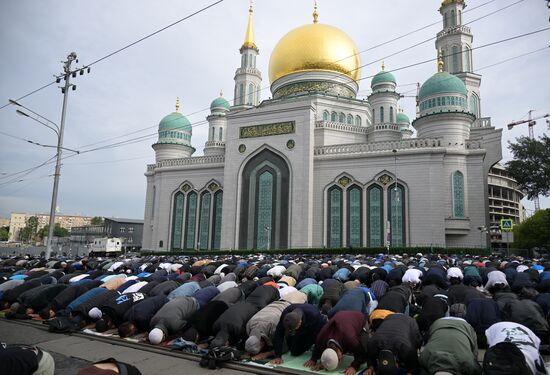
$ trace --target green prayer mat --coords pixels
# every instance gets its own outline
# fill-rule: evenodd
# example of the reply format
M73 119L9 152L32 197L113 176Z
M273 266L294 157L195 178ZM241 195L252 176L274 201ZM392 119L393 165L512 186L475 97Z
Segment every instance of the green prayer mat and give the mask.
M300 356L293 356L287 353L283 357L284 363L275 367L287 368L304 372L314 374L326 375L327 374L342 374L343 370L351 364L353 360L353 356L345 355L336 370L332 371L321 370L317 372L303 366L304 363L311 358L311 352L307 352ZM359 373L368 367L364 364L357 373Z

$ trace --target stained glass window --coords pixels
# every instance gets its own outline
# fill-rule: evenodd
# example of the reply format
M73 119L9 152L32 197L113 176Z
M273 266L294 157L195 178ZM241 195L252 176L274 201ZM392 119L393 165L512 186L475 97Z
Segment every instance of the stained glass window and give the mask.
M462 173L458 171L453 173L452 182L453 206L453 216L459 218L465 218L464 196L465 198L464 189L464 177Z
M185 249L194 249L195 241L196 214L197 204L197 194L193 192L187 195L187 201L186 224L185 237Z
M273 210L273 183L274 175L269 171L265 171L259 176L258 197L258 206L257 237L257 249L270 249L271 247L272 218Z
M175 195L174 200L173 216L172 225L172 249L181 249L182 234L183 214L184 195L180 192Z
M378 247L383 245L382 226L382 189L378 186L373 186L368 189L368 218L369 216L368 225L368 234L369 232L368 245L370 247Z
M223 192L220 190L214 194L214 215L213 230L213 234L212 249L220 249L221 237L221 224L222 216L223 196Z
M208 249L209 245L210 207L211 205L211 194L208 192L204 192L201 196L200 214L199 221L199 249Z
M391 233L390 242L391 246L404 246L404 220L403 215L404 209L404 199L403 188L400 186L391 185L388 189L389 196L388 198L389 207L388 205L390 220L390 235Z
M362 245L362 197L362 190L357 186L353 186L347 190L347 215L348 239L347 244L348 246L359 247Z
M323 120L325 121L329 121L330 117L330 116L329 112L325 110L323 113Z
M334 187L329 190L328 195L328 246L331 248L335 248L342 247L342 193L341 189L337 187Z

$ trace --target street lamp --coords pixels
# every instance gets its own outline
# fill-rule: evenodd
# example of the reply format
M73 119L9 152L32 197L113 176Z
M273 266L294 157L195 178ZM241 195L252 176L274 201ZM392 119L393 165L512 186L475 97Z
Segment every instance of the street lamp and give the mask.
M486 245L484 247L483 235L483 233L487 233L488 232L488 228L484 225L483 226L479 226L478 229L480 232L480 246L481 248L485 247Z
M394 232L397 237L397 233L398 211L398 204L399 200L398 195L398 187L397 166L397 151L398 150L394 149L392 151L394 155L394 176L395 180L394 197L394 224L395 225L391 226L391 232L393 238L393 236Z

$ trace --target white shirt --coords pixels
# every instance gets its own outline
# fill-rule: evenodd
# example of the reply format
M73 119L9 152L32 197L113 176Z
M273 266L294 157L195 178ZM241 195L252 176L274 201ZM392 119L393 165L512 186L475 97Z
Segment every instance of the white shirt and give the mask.
M138 292L141 288L148 284L148 282L146 281L142 281L134 284L125 289L122 293L123 294Z
M491 347L501 342L510 342L514 344L522 351L529 366L533 374L538 375L546 375L545 364L543 358L539 355L540 340L530 329L518 323L508 322L500 322L494 324L485 331L489 347Z

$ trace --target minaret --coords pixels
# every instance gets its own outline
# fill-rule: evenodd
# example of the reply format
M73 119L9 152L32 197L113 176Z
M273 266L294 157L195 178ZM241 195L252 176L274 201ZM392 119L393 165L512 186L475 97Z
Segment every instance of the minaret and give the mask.
M396 91L397 84L395 76L390 72L385 70L385 66L382 62L381 71L372 78L371 85L372 93L369 95L368 100L372 109L372 125L368 130L368 142L399 140L403 137L397 124L397 114L398 102L400 95Z
M443 18L443 30L437 34L436 45L436 49L441 50L444 58L444 71L454 74L464 82L468 91L468 107L470 112L474 114L477 118L481 117L480 100L480 92L481 76L474 73L473 65L472 48L473 36L469 27L463 25L463 11L466 6L465 0L443 0L439 11Z
M256 106L260 103L261 83L262 80L261 73L256 67L256 59L259 53L258 47L255 45L253 26L253 15L252 0L250 3L248 23L243 44L240 49L241 59L241 65L236 71L234 79L235 80L234 99L234 107L239 108L249 108Z
M220 92L220 96L213 100L210 106L211 114L207 118L209 125L209 130L208 139L205 144L204 153L205 156L212 155L223 155L225 152L225 146L227 122L227 114L230 110L230 104L223 96L223 92Z
M179 98L176 99L175 111L167 115L160 121L158 129L158 141L151 146L155 150L156 162L170 159L189 158L195 151L191 144L192 130L192 126L188 119L179 112L180 108Z

